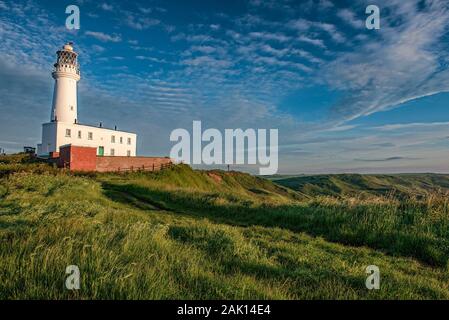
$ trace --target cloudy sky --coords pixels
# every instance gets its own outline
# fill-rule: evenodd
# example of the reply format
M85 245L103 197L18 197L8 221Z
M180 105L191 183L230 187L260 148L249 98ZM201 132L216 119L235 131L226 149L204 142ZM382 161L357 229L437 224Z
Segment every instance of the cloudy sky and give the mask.
M49 121L53 84L51 72L56 50L69 40L74 42L81 66L82 78L79 84L79 118L82 123L96 124L102 121L106 126L138 132L138 152L142 155L168 155L173 144L169 139L170 132L178 127L192 130L192 120L201 120L204 128L269 128L279 129L279 173L370 172L449 172L449 2L445 0L388 0L313 1L273 0L225 1L221 0L105 1L90 0L52 1L0 1L0 146L10 152L18 151L25 145L34 145L40 141L41 123ZM65 29L65 7L71 4L79 5L81 15L81 29L73 31ZM381 30L369 30L365 28L366 6L375 3L381 10Z

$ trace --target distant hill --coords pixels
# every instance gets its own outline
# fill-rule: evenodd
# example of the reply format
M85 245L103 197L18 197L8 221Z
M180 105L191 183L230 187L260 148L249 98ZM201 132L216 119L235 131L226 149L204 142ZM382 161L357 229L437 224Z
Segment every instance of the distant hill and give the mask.
M343 196L372 195L380 196L393 195L400 197L403 196L424 196L430 193L434 193L445 194L449 192L449 175L439 174L427 174L394 174L390 175L380 174L373 175L349 174L322 175L287 177L273 177L272 180L278 184L299 192L312 196L324 195L333 196Z

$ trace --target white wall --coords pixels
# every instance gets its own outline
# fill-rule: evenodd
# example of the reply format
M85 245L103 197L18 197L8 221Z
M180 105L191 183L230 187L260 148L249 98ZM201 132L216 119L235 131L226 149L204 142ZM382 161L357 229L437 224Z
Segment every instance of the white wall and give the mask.
M43 155L53 151L59 152L59 147L65 145L70 144L78 146L97 147L97 155L99 146L104 146L104 156L112 156L112 149L114 149L114 156L128 156L128 151L130 152L130 156L136 156L136 145L137 135L133 133L83 125L58 122L51 123L43 124L43 137L41 149L42 151L37 154ZM70 131L70 137L65 133L68 128ZM89 139L89 133L92 133L92 140ZM115 136L115 142L112 142L112 136ZM131 144L128 144L128 138L131 138ZM81 138L78 137L79 130L81 133ZM120 138L122 138L122 142L120 142Z
M38 145L37 154L40 155L47 155L51 152L52 152L56 151L57 147L56 140L56 135L57 123L53 122L54 123L46 123L42 125L42 141L40 145Z
M76 124L58 123L57 128L57 142L58 148L63 145L70 144L80 146L96 147L98 152L98 146L104 146L104 156L127 156L127 151L130 151L130 156L136 156L136 146L137 134L120 131ZM66 137L66 129L71 129L71 137ZM78 138L78 132L81 131L81 138ZM92 140L89 139L89 133L92 133ZM112 136L115 136L115 143L112 142ZM128 138L131 138L131 144L128 144ZM112 154L111 149L114 149L114 154ZM120 136L122 139L122 143L120 143Z
M74 123L77 117L77 80L72 77L60 75L66 73L60 72L54 72L55 80L55 84L54 89L52 110L51 121L55 120L63 122Z

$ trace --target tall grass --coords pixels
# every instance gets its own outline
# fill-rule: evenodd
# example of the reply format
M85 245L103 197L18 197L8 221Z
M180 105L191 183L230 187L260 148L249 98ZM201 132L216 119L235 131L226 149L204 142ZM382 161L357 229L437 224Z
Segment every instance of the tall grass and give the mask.
M263 202L255 197L251 199L231 193L223 192L204 192L198 191L154 188L151 184L131 183L128 179L125 184L104 183L104 190L114 191L132 195L138 200L150 203L154 206L166 210L171 210L199 217L206 217L216 222L237 225L258 225L266 227L278 227L307 233L316 236L321 236L330 241L359 246L368 246L398 256L413 257L431 265L447 268L449 256L449 212L448 199L440 196L431 196L423 200L409 199L398 200L393 198L381 197L370 199L358 199L354 198L338 199L327 197L318 197L307 201L284 203Z
M327 198L306 200L303 196L260 179L236 173L232 174L197 172L184 167L178 167L161 173L103 174L75 175L53 171L43 172L23 171L7 174L0 182L0 299L220 299L424 299L449 299L449 277L446 269L421 263L426 260L400 249L393 251L399 256L391 256L389 249L375 250L388 234L384 229L391 224L390 232L396 228L406 234L409 228L422 236L427 234L440 240L447 239L444 224L445 201L433 199L411 208L393 199L369 202L349 199L343 203ZM381 290L371 291L365 288L365 267L373 263L381 269ZM65 270L68 265L77 265L81 272L81 289L73 291L64 288ZM344 231L357 227L375 231L361 238L360 246L346 246L351 238ZM438 251L442 247L427 241L428 247ZM399 217L393 218L393 207ZM417 243L416 248L423 248L423 243ZM378 208L389 212L379 214ZM333 242L326 241L334 235ZM426 222L432 224L425 229Z

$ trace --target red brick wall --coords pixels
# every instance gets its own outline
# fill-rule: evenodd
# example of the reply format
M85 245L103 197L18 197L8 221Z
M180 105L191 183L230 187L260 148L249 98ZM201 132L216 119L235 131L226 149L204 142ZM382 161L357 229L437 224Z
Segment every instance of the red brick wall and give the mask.
M58 167L67 168L73 171L89 171L108 172L117 171L144 170L160 170L162 165L166 165L172 163L170 158L152 157L130 157L108 156L96 156L97 151L96 148L68 145L60 147L60 152L58 162Z
M59 152L50 152L49 157L50 158L58 158L59 156Z
M69 146L65 146L67 147L60 147L60 149L59 158L57 163L58 167L63 168L68 168L70 165L70 150Z
M96 148L76 146L69 145L67 146L60 147L60 156L58 165L59 167L68 168L73 171L96 171Z
M132 169L135 170L143 169L148 170L152 170L153 166L155 170L159 170L161 167L161 165L166 165L171 163L171 158L153 157L131 157L109 156L102 157L96 157L96 170L100 172L115 171L128 171Z

